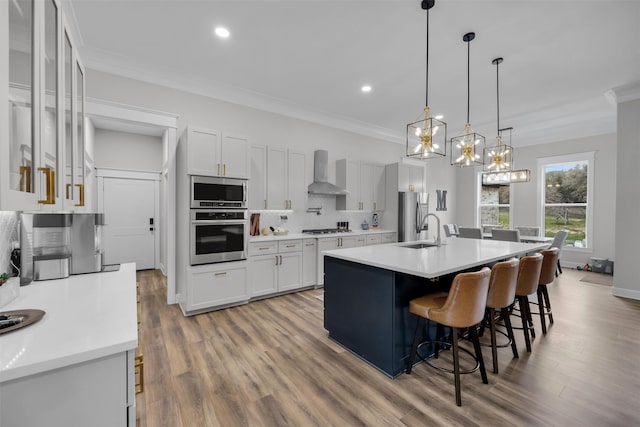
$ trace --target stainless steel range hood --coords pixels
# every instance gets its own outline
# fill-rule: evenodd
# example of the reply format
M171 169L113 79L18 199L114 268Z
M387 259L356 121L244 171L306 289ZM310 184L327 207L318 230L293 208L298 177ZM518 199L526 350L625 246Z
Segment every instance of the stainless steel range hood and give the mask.
M314 153L314 182L308 186L308 194L329 195L345 195L349 194L348 191L328 182L328 151L324 150L316 150Z

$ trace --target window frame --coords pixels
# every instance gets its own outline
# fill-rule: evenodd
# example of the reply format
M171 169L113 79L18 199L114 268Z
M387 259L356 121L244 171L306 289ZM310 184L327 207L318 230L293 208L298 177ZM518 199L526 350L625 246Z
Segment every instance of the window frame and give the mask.
M543 236L546 232L545 211L547 204L545 203L546 191L546 177L545 168L548 166L581 162L587 162L587 201L584 205L586 205L586 222L585 233L586 247L565 246L565 250L581 252L593 252L593 214L594 208L593 203L595 152L583 152L556 156L537 158L538 182L538 192L537 190L538 208L537 221ZM565 205L552 203L548 205ZM582 205L584 204L570 204L573 205Z

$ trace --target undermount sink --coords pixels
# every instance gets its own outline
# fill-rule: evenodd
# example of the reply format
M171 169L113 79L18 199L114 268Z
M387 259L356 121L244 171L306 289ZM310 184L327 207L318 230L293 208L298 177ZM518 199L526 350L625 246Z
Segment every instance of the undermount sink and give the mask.
M420 243L409 245L404 245L401 247L415 249L420 249L432 247L436 247L439 245L436 243L426 243L422 242L424 243Z

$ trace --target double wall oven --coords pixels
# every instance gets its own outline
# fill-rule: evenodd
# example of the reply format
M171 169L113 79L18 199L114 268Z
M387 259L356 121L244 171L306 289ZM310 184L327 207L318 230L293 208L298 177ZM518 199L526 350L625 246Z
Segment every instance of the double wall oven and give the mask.
M191 198L190 207L190 265L196 265L231 261L244 260L247 256L248 240L247 181L242 179L196 176L191 176L190 183Z

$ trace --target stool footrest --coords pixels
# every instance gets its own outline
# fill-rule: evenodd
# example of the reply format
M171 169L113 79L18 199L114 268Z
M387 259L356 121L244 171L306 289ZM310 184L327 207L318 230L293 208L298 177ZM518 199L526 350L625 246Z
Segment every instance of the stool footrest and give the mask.
M418 345L418 351L417 356L428 365L438 370L449 373L454 373L454 370L436 365L430 361L435 358L434 354L425 357L420 354L419 350L421 346L428 344L446 345L450 347L452 344L444 341L425 341ZM473 368L466 370L461 370L460 373L463 374L469 374L475 372L479 369L479 362L476 356L470 351L465 348L459 347L458 349L470 355L475 362L475 366Z

